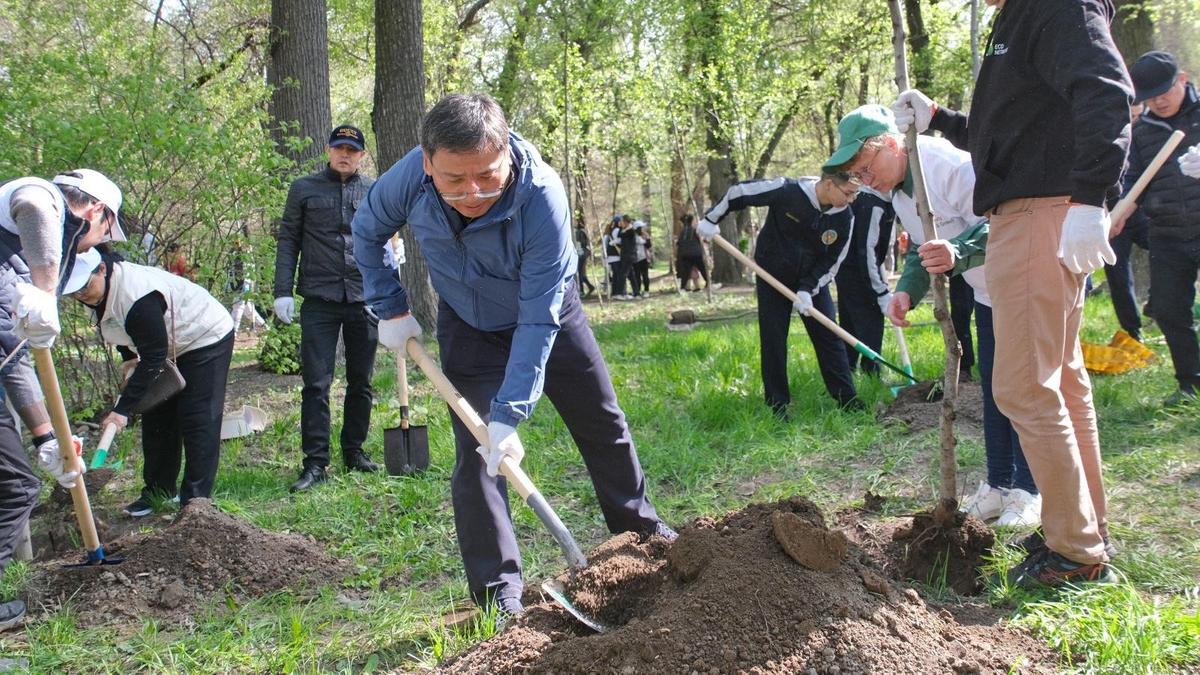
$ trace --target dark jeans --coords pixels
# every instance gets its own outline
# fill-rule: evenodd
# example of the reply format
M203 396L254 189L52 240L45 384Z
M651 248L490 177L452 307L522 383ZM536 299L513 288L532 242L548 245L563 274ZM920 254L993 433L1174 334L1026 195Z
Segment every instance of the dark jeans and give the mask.
M995 340L991 307L976 302L974 310L978 341L980 381L983 403L984 436L988 483L991 487L1004 488L1019 488L1036 495L1038 491L1021 447L1018 435L1011 422L995 405L992 388L992 376L995 364Z
M649 260L637 261L634 265L634 277L633 284L635 291L639 291L648 293L650 289L650 264Z
M974 291L967 281L960 276L951 276L948 291L951 316L955 331L962 348L962 356L960 360L960 373L969 374L976 361L974 346L970 328L972 313L975 307Z
M794 309L792 302L759 277L756 281L761 360L761 372L766 403L775 411L781 411L791 402L787 366L787 338ZM823 381L829 394L842 406L857 398L842 340L811 317L801 316L814 348ZM814 308L832 319L837 317L829 290L826 286L813 296Z
M544 393L556 409L579 450L591 478L602 513L610 532L652 532L660 518L645 494L645 479L623 411L619 406L606 365L582 309L577 291L573 284L568 289L560 314L560 327L545 367ZM487 476L485 463L476 451L478 442L452 411L457 459L451 485L457 537L472 597L479 604L507 597L520 597L523 588L520 554L509 510L505 478ZM438 316L438 340L445 374L467 401L479 414L486 414L503 381L514 331L482 332L463 321L444 301L440 303Z
M697 270L707 286L709 282L708 275L703 255L695 256L682 256L676 261L677 273L682 288L686 287L691 277L693 269Z
M234 346L234 332L230 333L217 343L179 355L176 364L187 385L178 394L143 414L143 496L171 497L178 493L182 505L193 498L210 498L219 463L220 437L227 377ZM182 483L179 482L180 464L186 454Z
M882 348L884 329L884 316L879 308L877 296L863 275L855 274L856 270L845 269L838 273L836 280L838 293L838 325L879 354ZM844 342L840 343L846 354L849 368L853 371L861 367L863 372L875 376L879 376L880 366L876 362L862 357L857 351Z
M611 296L622 296L627 294L627 286L630 276L632 264L625 261L618 261L611 264Z
M587 256L583 255L577 255L577 284L581 287L586 287L588 294L594 293L595 288L594 284L589 279L587 275Z
M3 390L0 388L0 572L9 563L32 510L36 504L41 483L33 471L25 448L12 416L4 402Z
M1152 237L1150 251L1151 269L1150 307L1148 314L1154 318L1165 337L1172 359L1180 389L1186 391L1200 391L1200 346L1194 326L1193 308L1197 275L1200 270L1200 238L1187 242L1158 240Z
M1110 295L1115 314L1122 329L1136 339L1140 340L1142 324L1136 294L1134 273L1130 258L1134 244L1148 250L1147 232L1144 226L1135 225L1131 221L1121 233L1111 239L1110 243L1116 255L1116 263L1105 267Z
M364 303L335 302L312 298L304 301L300 315L302 372L303 378L301 417L302 445L305 467L314 466L326 467L330 462L330 427L329 393L334 373L338 335L342 334L345 350L347 385L343 408L344 417L340 440L343 459L361 450L368 433L373 396L371 381L377 345L377 324L364 310Z

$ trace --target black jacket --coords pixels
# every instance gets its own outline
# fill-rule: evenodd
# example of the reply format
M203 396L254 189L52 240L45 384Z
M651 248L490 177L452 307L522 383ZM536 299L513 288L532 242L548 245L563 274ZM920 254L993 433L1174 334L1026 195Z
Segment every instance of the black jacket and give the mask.
M850 208L843 208L827 213L821 212L810 194L797 179L777 178L769 180L748 181L732 185L722 199L705 214L704 218L716 223L729 212L752 206L768 206L768 213L755 245L755 262L789 288L814 294L832 280L845 254L851 236L852 220ZM803 179L810 187L816 179Z
M976 176L973 210L980 215L1009 199L1066 195L1075 203L1101 206L1109 192L1116 193L1129 142L1129 106L1132 89L1129 76L1108 30L1114 13L1110 0L1007 0L995 20L976 83L969 123L963 114L939 108L930 126L970 152Z
M358 173L343 183L338 173L328 166L323 171L299 178L291 185L278 231L274 289L274 297L293 296L293 282L299 260L298 293L302 296L337 302L362 302L364 298L361 275L354 261L351 224L357 208L374 181Z
M1144 213L1148 219L1151 238L1169 241L1188 241L1200 239L1200 181L1183 175L1176 159L1200 141L1200 100L1193 86L1189 82L1182 107L1174 116L1164 119L1146 111L1133 127L1133 139L1130 149L1129 166L1124 183L1127 189L1139 178L1174 130L1182 130L1187 135L1150 182L1139 199L1139 213Z

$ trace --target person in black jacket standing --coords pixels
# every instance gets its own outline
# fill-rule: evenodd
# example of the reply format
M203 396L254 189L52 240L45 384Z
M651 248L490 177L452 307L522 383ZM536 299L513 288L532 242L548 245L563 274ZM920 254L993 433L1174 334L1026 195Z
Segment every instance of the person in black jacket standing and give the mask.
M357 172L366 150L362 131L346 124L333 129L327 145L328 165L323 171L297 179L290 187L279 228L274 287L276 317L285 323L292 323L294 312L293 286L305 299L301 320L301 364L303 379L301 425L304 462L299 479L289 487L293 492L307 489L325 480L330 457L330 430L329 391L334 373L336 348L340 332L345 346L347 386L340 448L347 469L372 473L379 468L362 449L368 431L373 396L371 381L377 343L377 322L365 311L362 278L354 261L351 222L360 203L373 181ZM299 284L293 283L299 261Z
M1098 430L1089 377L1084 367L1079 337L1086 275L1116 258L1108 241L1111 226L1105 200L1116 195L1129 144L1131 86L1128 73L1108 31L1115 10L1109 0L986 0L998 9L976 84L969 121L964 114L938 107L918 90L903 91L895 105L897 127L940 130L953 144L969 149L975 174L974 211L989 218L986 282L992 302L996 348L993 393L998 408L1012 422L1042 498L1042 537L1035 534L1022 543L1028 554L1008 575L1011 584L1033 586L1113 580L1108 563L1115 551L1109 542Z
M753 206L768 206L768 215L755 245L755 261L767 272L796 292L798 299L794 304L760 278L756 282L760 339L761 371L766 402L779 417L786 419L790 395L787 371L787 338L793 309L799 312L812 342L827 391L844 408L857 409L863 406L856 393L842 340L807 314L813 307L833 320L836 316L829 286L848 250L853 220L847 206L854 198L858 186L846 176L827 175L820 178L753 180L733 185L719 202L708 211L697 227L700 236L707 240L720 233L717 223L730 212Z
M1151 277L1149 312L1164 334L1172 357L1178 389L1165 403L1169 406L1200 395L1200 350L1192 314L1197 274L1200 269L1200 182L1183 175L1179 161L1167 161L1151 180L1139 199L1138 214L1144 214L1148 225ZM1171 53L1152 51L1141 56L1131 69L1136 101L1146 103L1146 110L1133 128L1129 159L1124 185L1131 186L1141 175L1174 130L1185 131L1185 139L1172 154L1172 160L1182 157L1190 146L1200 142L1200 98Z
M677 239L677 246L676 269L680 284L680 291L687 290L694 270L703 278L706 288L709 282L704 257L703 245L695 228L695 219L693 214L687 213L681 217L682 226ZM701 290L698 285L693 290L697 291Z
M867 187L861 187L851 207L854 220L854 227L846 260L839 268L835 279L838 292L837 306L840 326L877 352L881 351L884 332L884 314L891 299L884 262L891 244L895 214L890 199ZM851 370L862 368L863 372L876 376L880 373L880 365L861 356L856 350L843 343Z

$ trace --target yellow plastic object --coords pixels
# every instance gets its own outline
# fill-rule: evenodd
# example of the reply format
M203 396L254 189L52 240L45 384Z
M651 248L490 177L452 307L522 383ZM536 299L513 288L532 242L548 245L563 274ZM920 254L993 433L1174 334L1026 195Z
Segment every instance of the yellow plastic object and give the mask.
M1118 330L1108 345L1083 342L1082 347L1086 369L1091 373L1096 374L1116 375L1149 365L1157 358L1153 352L1122 330Z

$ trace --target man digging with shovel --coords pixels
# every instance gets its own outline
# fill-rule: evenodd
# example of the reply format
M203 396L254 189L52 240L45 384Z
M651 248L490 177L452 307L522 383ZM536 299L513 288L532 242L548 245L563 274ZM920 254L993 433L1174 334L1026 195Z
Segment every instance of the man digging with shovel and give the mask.
M523 612L520 556L508 506L506 482L497 475L503 457L518 463L525 453L515 428L529 416L544 391L554 404L582 454L610 531L674 537L676 533L661 521L645 493L645 481L625 418L618 404L603 357L585 318L575 281L575 260L566 195L560 180L531 144L510 131L501 108L489 96L455 94L442 99L426 114L420 129L421 144L384 174L371 189L353 220L355 258L363 276L366 301L379 318L379 343L403 354L408 340L422 336L394 270L384 265L384 245L406 224L420 243L439 302L437 333L444 373L473 409L488 412L488 447L482 447L461 420L452 415L456 444L456 462L451 485L457 536L472 597L480 606L494 606L503 616Z

